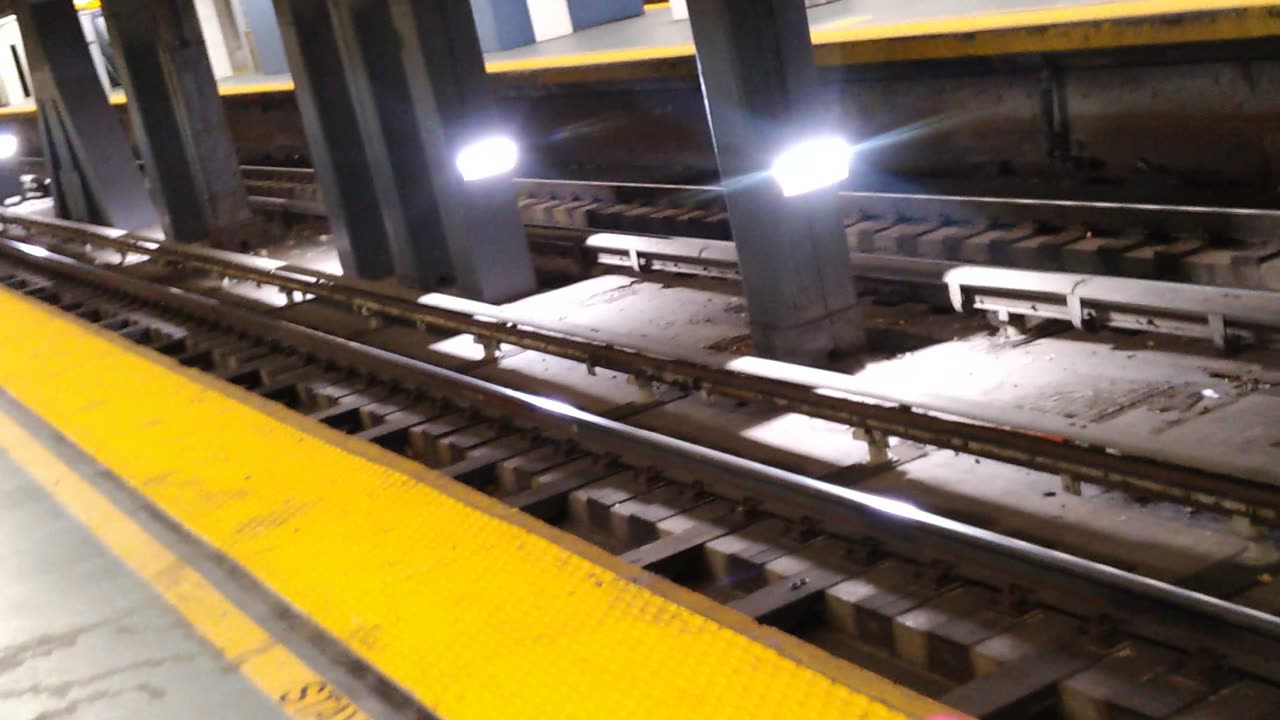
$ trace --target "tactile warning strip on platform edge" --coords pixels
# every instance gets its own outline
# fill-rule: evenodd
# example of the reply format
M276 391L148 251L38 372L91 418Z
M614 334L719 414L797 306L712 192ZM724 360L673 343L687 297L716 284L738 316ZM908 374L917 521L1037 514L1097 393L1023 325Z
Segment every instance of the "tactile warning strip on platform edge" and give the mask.
M609 555L425 468L292 414L237 388L205 376L8 289L0 291L0 386L188 530L222 552L444 718L843 718L924 718L943 712L936 704L668 583L630 568Z

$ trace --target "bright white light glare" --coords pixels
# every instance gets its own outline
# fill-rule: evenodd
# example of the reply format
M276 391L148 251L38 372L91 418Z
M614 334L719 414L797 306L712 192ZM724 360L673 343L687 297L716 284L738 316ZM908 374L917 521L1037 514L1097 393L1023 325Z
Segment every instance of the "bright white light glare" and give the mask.
M934 517L933 515L922 510L918 507L904 501L863 493L862 498L866 504L883 511L905 519L917 521Z
M6 160L15 156L19 149L19 142L17 137L11 133L0 133L0 160Z
M558 414L572 417L577 415L581 412L571 405L558 400L539 396L528 395L524 398L531 403L541 408Z
M843 139L835 136L823 136L803 141L783 151L776 159L771 168L771 174L786 197L798 196L831 186L848 178L855 151L855 147Z
M14 246L18 249L32 256L40 258L50 257L51 253L48 250L42 247L23 243L15 243Z
M496 136L472 143L461 150L456 158L456 165L464 180L468 182L485 179L511 172L516 166L518 159L518 146L511 138Z

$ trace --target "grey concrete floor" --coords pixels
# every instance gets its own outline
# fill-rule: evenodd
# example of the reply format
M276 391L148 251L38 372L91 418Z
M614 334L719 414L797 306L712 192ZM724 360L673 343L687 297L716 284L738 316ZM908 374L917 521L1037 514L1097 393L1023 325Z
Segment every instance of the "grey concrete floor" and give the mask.
M11 457L0 448L0 720L260 720L292 717L248 680L147 583L116 557ZM79 476L186 565L197 571L234 605L366 713L360 718L429 720L432 714L384 683L310 623L203 544L159 518L144 500L0 389L0 414L13 419Z
M890 0L842 0L809 10L811 27L816 32L876 26L953 17L968 17L1055 8L1110 4L1122 0L925 0L909 3L894 2ZM657 8L641 16L579 31L571 35L501 52L486 54L489 64L652 47L683 46L693 42L688 21L673 19L669 8ZM252 73L221 79L218 84L225 89L288 81L289 74L267 75ZM16 103L15 107L31 106L27 103ZM112 94L123 96L119 90Z
M95 539L4 452L0 453L0 717L12 720L182 718L278 719L286 716L188 625L178 612Z
M1098 0L922 0L906 3L889 0L842 0L813 8L809 12L811 30L816 31L844 29L959 16L970 16L1052 8L1109 4ZM685 45L692 43L692 35L688 21L673 19L669 8L659 8L637 17L579 31L571 35L485 56L491 63L602 52L614 50Z

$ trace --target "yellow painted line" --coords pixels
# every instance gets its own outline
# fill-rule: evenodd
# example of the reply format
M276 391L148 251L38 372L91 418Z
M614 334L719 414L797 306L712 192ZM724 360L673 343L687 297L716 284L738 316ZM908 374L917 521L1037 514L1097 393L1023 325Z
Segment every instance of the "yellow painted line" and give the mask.
M294 91L296 84L290 79L249 84L237 85L228 84L221 87L219 91L220 95L229 96L251 94L258 94L288 92Z
M542 57L535 57L513 60L488 62L485 67L489 73L495 74L587 66L604 65L687 57L694 56L694 45L689 43L663 46L625 48L613 50Z
M850 30L814 33L815 42L821 44L878 40L901 39L939 34L958 35L979 32L1122 20L1146 20L1156 17L1260 8L1277 8L1276 0L1132 0L1125 2L1113 2L1045 8L1030 8L982 14L962 15L888 23Z
M368 715L240 610L198 572L178 558L10 417L0 412L0 447L124 564L145 581L176 610L234 667L267 696L280 703L285 715L300 720L315 720L322 717L337 720L368 720Z
M30 115L36 113L36 107L33 103L28 102L22 104L7 106L0 108L0 117L7 116L17 116Z
M1274 0L1134 0L1130 1L1022 10L845 27L838 20L810 33L821 63L832 64L840 60L851 64L893 60L924 59L983 54L1042 52L1259 37L1280 34L1280 20ZM486 65L490 73L522 72L690 57L695 53L692 43L644 48L633 48L496 62ZM844 21L862 25L862 15ZM1161 17L1161 23L1148 22ZM913 41L928 40L928 45Z
M257 94L287 93L295 91L295 83L290 79L275 80L253 83L236 84L228 83L219 85L219 94L224 97ZM34 114L37 110L35 103L28 102L17 105L0 107L0 117L7 116L17 116ZM108 95L108 103L113 106L123 106L127 104L127 98L123 92L115 91Z
M1254 0L1159 0L1019 11L991 15L948 18L854 28L815 34L815 56L821 65L841 65L1029 53L1040 53L1263 38L1280 35L1280 5Z
M216 381L8 289L0 291L0 337L24 339L0 353L0 385L178 523L228 557L433 710L449 720L522 717L567 719L685 717L703 720L797 717L854 720L954 717L935 703L652 575L422 466L297 415L227 383ZM93 358L94 373L85 372L84 358Z

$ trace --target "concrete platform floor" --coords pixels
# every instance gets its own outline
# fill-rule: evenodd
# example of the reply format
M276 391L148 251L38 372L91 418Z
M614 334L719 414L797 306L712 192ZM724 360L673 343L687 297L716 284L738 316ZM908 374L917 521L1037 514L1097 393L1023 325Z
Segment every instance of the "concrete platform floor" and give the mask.
M909 3L894 2L890 0L839 0L809 9L810 28L821 42L823 34L847 29L958 17L986 16L1058 8L1097 6L1115 4L1124 0L928 0ZM670 7L657 6L641 16L579 31L574 34L506 51L487 54L487 61L496 66L516 61L582 56L601 53L624 52L647 48L660 48L688 45L693 42L689 21L673 19Z
M382 718L422 718L421 712L402 709L362 683L333 649L313 639L309 630L292 622L279 604L232 573L206 549L155 518L138 499L124 492L103 469L0 391L0 621L0 716L7 720L268 719L324 717L336 720L369 720L353 702ZM266 672L286 679L295 661L318 671L315 683L289 697L271 697L259 686L261 672L246 671L256 657L267 661ZM258 640L247 652L227 655L229 635L240 641ZM202 582L212 583L221 603L199 588ZM138 570L146 565L156 572L144 577Z
M973 30L964 22L978 18L989 19L992 25L1019 24L1054 24L1064 20L1053 11L1079 9L1079 13L1068 18L1073 21L1088 20L1091 16L1106 17L1119 8L1150 13L1143 3L1130 0L924 0L908 4L888 0L841 0L809 9L810 27L818 43L843 41L842 32L862 29L888 38L947 32L947 23L955 23L957 33ZM668 6L654 6L641 16L586 29L566 36L484 56L491 72L516 72L550 66L574 66L691 54L692 36L688 20L676 20ZM292 91L292 75L251 73L222 78L217 82L223 95ZM34 110L34 103L24 101L1 107L8 113L25 113ZM124 92L118 89L109 94L113 103L124 102ZM1186 9L1179 6L1168 6L1169 13Z
M288 716L233 669L160 596L103 547L16 464L0 452L0 569L0 716L13 719L182 717L207 718L280 719Z

